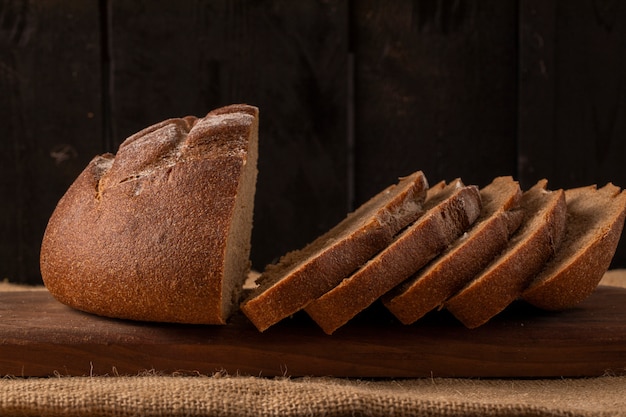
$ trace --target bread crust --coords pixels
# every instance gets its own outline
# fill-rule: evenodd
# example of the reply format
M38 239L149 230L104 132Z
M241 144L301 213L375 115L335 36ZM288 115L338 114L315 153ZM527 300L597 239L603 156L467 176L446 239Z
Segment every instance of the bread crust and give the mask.
M425 213L403 232L387 247L361 268L334 288L308 305L305 310L328 335L332 333L391 289L409 277L440 253L466 230L479 216L481 209L481 201L478 189L474 186L463 186L460 180L456 180L439 192L429 197L425 204Z
M520 204L525 214L522 225L509 242L506 249L482 272L459 292L445 302L444 306L449 311L468 328L475 328L485 323L519 297L530 281L554 254L562 241L565 227L566 211L565 199L563 190L550 191L546 190L547 180L542 180L523 194Z
M610 265L622 233L626 211L626 192L610 183L599 190L594 186L565 190L568 214L567 230L564 244L555 257L539 274L522 294L522 298L527 302L537 307L548 310L561 310L574 307L590 295L595 289ZM579 248L573 252L567 250L575 245Z
M518 183L510 177L498 177L480 191L483 207L481 215L470 229L448 249L413 277L385 295L382 299L384 305L404 324L412 324L430 311L442 305L446 300L457 292L485 267L498 254L504 249L511 235L520 226L524 212L518 208L522 193Z
M167 120L145 129L124 141L115 156L107 154L94 158L62 197L50 219L42 241L40 263L43 282L54 297L73 308L104 316L137 320L213 324L224 324L230 312L225 306L232 303L232 294L224 294L225 260L230 250L228 240L237 204L253 204L249 197L238 196L242 172L246 169L255 171L248 180L256 181L256 156L249 154L250 146L256 147L259 109L245 105L233 105L209 113L202 119L191 117ZM247 254L241 262L249 265ZM241 285L246 280L242 272Z
M343 221L302 249L285 255L276 265L269 265L259 279L260 286L243 301L240 307L243 312L261 332L272 325L302 309L309 303L333 287L390 243L396 233L420 216L428 185L426 177L419 171L384 190L347 216Z

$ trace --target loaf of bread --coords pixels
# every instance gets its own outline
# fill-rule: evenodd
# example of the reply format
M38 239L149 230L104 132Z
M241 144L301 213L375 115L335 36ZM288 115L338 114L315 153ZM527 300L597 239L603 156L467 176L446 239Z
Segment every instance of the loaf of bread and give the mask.
M510 177L498 177L479 191L483 206L480 216L469 230L440 256L412 277L386 294L382 300L385 306L404 324L412 324L430 311L441 306L445 301L456 293L482 270L503 250L512 234L520 227L524 211L518 208L522 193L519 184Z
M595 186L581 187L565 191L568 216L564 241L557 253L534 279L521 295L524 300L540 308L550 310L563 310L577 305L592 293L609 267L622 233L626 211L626 191L621 191L619 187L609 183L600 189Z
M116 155L106 154L93 159L60 200L50 219L42 242L40 262L43 281L50 293L60 301L74 308L99 315L127 319L166 322L224 324L238 304L241 289L250 267L249 256L257 166L258 108L246 105L233 105L212 111L203 118L189 117L166 120L140 131L122 142Z
M379 299L402 323L411 324L436 307L445 307L468 328L479 327L519 298L538 307L553 310L570 308L591 294L610 264L622 232L626 214L626 192L611 184L549 192L546 179L524 192L511 177L499 177L481 190L458 179L446 185L443 181L430 188L421 170L403 178L370 199L334 227L303 248L284 255L276 264L268 265L250 290L246 287L251 266L249 261L258 154L258 108L241 104L210 111L204 118L188 117L166 120L140 131L122 142L116 155L106 154L95 157L61 198L48 223L42 240L40 264L43 281L52 295L66 305L87 312L115 318L176 323L224 324L238 307L261 332L302 309L329 335Z
M443 187L435 187L429 190L424 207L424 214L400 234L384 249L349 277L345 279L331 290L309 304L305 310L309 315L327 334L331 334L387 292L408 278L440 253L463 233L478 217L481 211L481 200L478 189L474 186L466 186L458 179Z
M268 265L258 280L259 286L241 303L241 309L259 330L263 331L272 325L302 309L311 302L334 287L377 253L390 244L396 234L420 216L428 187L426 179L422 172L418 171L402 179L398 183L387 188L362 205L337 225L302 249L286 254L274 265Z
M476 277L456 294L445 302L444 306L448 310L468 328L475 328L485 323L518 298L531 280L554 254L559 247L564 234L566 217L566 204L563 190L550 191L546 189L547 181L543 179L521 196L520 205L525 214L522 224L503 251Z

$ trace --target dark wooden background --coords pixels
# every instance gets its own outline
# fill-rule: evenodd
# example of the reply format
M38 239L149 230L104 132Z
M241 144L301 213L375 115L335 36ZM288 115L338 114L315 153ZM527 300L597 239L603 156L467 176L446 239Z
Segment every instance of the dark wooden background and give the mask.
M252 257L257 269L287 251L301 246L343 218L349 210L407 173L422 169L431 183L460 176L465 182L483 186L497 175L513 175L525 189L541 178L548 178L551 189L610 182L626 188L626 2L606 0L421 0L405 1L371 0L211 0L207 1L125 0L0 0L0 279L39 284L39 246L45 225L59 198L92 157L105 151L114 152L125 137L162 119L190 114L201 115L219 106L241 101L259 106L261 111L259 170ZM621 243L613 266L626 266L626 251Z

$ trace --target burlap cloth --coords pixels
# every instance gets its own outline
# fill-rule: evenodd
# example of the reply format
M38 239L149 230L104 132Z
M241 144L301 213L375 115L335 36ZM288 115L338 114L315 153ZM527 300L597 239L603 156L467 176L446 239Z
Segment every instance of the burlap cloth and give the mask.
M203 376L159 375L148 372L141 375L131 376L56 377L52 378L17 378L7 377L0 379L0 415L37 416L295 416L565 416L626 416L626 377L606 376L596 378L523 380L517 379L458 379L434 378L372 381L329 378L264 378L222 375ZM604 282L626 286L625 274L607 276ZM0 290L9 290L15 287L0 284Z
M4 379L0 385L0 415L49 416L209 416L473 416L626 416L626 379L621 377L567 380L492 380L424 379L368 382L364 381L316 378L298 379L267 379L252 377L201 377L139 376L135 377L76 377L41 379Z

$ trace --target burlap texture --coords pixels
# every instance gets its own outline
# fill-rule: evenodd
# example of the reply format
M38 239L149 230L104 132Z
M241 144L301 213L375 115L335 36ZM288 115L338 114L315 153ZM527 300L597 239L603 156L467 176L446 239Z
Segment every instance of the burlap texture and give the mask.
M364 381L318 378L286 379L268 379L252 377L216 377L139 376L135 377L86 377L35 379L5 379L0 382L0 415L43 416L307 416L626 416L626 378L622 377L564 380L481 380L459 379L421 379L386 381Z

